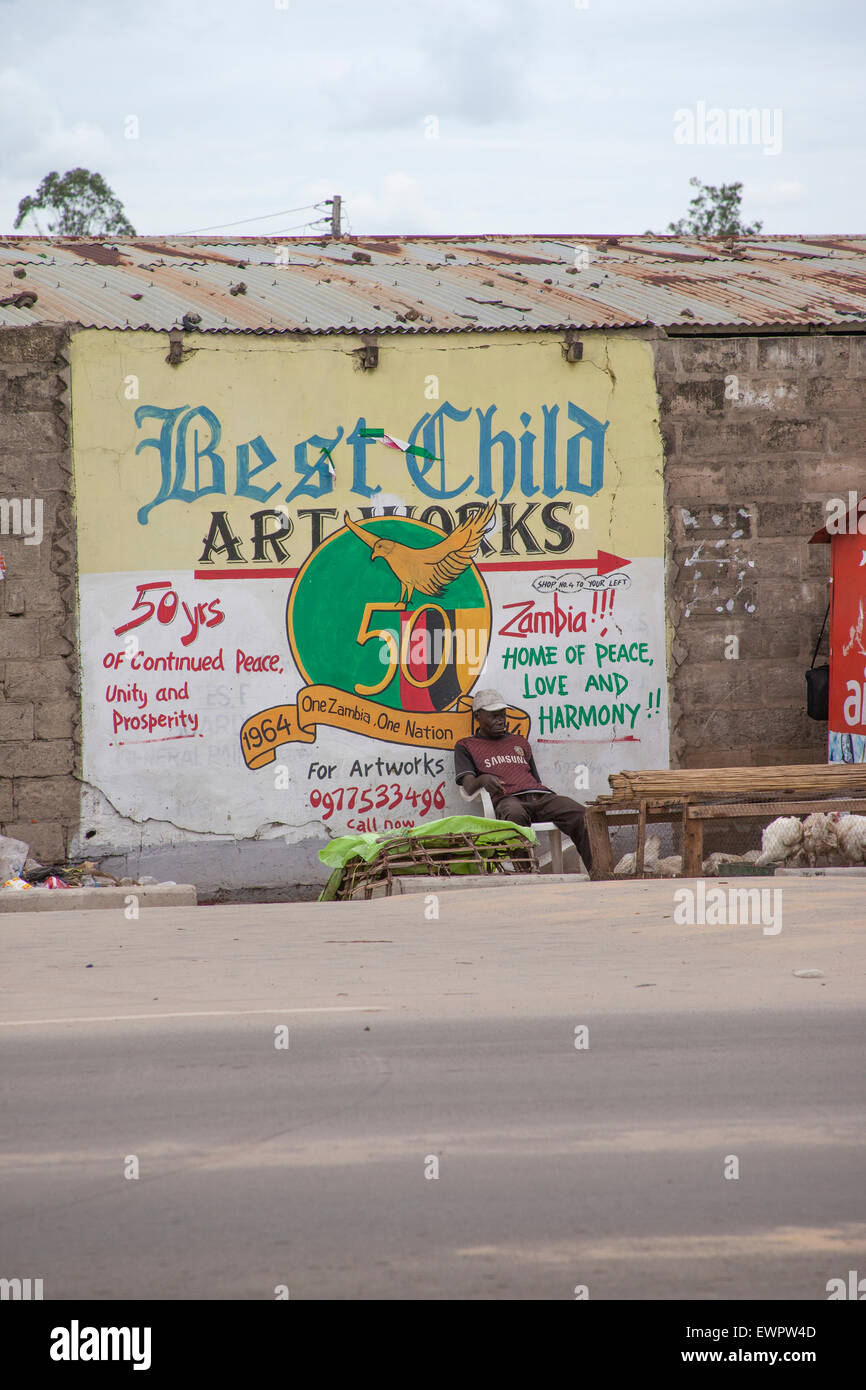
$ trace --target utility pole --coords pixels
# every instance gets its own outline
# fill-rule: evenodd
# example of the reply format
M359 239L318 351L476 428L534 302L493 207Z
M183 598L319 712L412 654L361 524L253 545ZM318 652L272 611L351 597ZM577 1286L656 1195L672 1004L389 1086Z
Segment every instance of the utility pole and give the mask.
M341 209L342 199L340 195L335 195L332 199L326 200L326 204L330 203L332 207L331 224L331 234L333 239L340 239L341 235Z

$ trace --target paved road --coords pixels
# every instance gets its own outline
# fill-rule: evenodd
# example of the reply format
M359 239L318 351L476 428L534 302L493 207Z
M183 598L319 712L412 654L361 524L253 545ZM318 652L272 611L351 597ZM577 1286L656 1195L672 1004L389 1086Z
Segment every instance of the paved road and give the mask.
M866 1267L863 1003L866 996L866 939L857 887L820 880L785 883L783 931L766 937L759 927L675 926L670 884L583 885L442 895L439 921L425 920L423 898L362 905L153 910L132 924L113 912L15 916L2 923L2 1096L0 1276L44 1278L46 1298L270 1298L284 1284L294 1299L570 1299L585 1284L592 1299L824 1299L826 1280ZM588 1027L588 1048L575 1049L575 1027ZM288 1049L274 1046L279 1027L288 1029Z

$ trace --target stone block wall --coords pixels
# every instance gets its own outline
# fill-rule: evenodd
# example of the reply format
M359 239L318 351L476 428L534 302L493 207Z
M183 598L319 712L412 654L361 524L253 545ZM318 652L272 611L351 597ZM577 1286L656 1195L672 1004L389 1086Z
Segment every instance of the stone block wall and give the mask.
M866 335L818 334L658 337L655 348L669 525L667 601L673 632L670 693L672 766L703 766L825 761L826 727L805 717L805 676L828 599L829 546L808 546L808 538L824 521L828 498L866 492ZM70 457L67 328L0 329L0 499L42 499L44 535L41 545L27 545L21 535L0 535L7 576L0 584L0 832L27 841L42 862L62 860L80 823L80 720L75 649L75 548Z
M859 334L815 334L786 336L670 337L655 343L661 426L666 448L665 474L669 529L667 606L674 633L670 681L672 766L752 765L825 761L827 725L806 717L804 672L808 668L828 602L829 545L808 545L809 537L826 522L825 501L853 490L866 495L866 338Z
M0 833L28 842L34 856L44 862L62 861L79 819L80 787L74 773L79 737L79 713L75 656L76 547L72 506L69 437L67 330L62 327L0 328L0 500L42 500L43 532L42 544L28 544L21 534L0 534L0 551L6 563L6 578L0 582Z

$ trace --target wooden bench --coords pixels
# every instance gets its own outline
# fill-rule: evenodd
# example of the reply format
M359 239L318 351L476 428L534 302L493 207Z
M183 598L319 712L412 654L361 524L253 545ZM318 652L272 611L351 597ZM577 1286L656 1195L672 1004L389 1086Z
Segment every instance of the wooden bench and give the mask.
M837 764L731 768L631 771L610 775L611 792L586 805L586 821L593 857L592 879L610 878L613 874L610 826L638 824L635 878L644 874L646 826L653 823L680 824L682 840L682 877L697 877L702 875L704 826L707 822L768 821L783 815L805 816L815 811L839 810L866 814L866 765Z

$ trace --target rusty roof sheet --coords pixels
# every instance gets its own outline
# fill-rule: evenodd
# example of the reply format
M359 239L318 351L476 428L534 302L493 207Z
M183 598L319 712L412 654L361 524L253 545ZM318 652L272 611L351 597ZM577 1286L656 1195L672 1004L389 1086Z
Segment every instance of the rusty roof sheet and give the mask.
M754 237L737 241L649 235L639 236L520 236L356 237L342 239L177 237L72 239L7 236L0 238L0 326L67 323L83 327L164 330L182 326L184 315L199 314L198 332L386 333L613 328L652 325L667 329L836 326L866 327L866 236Z

